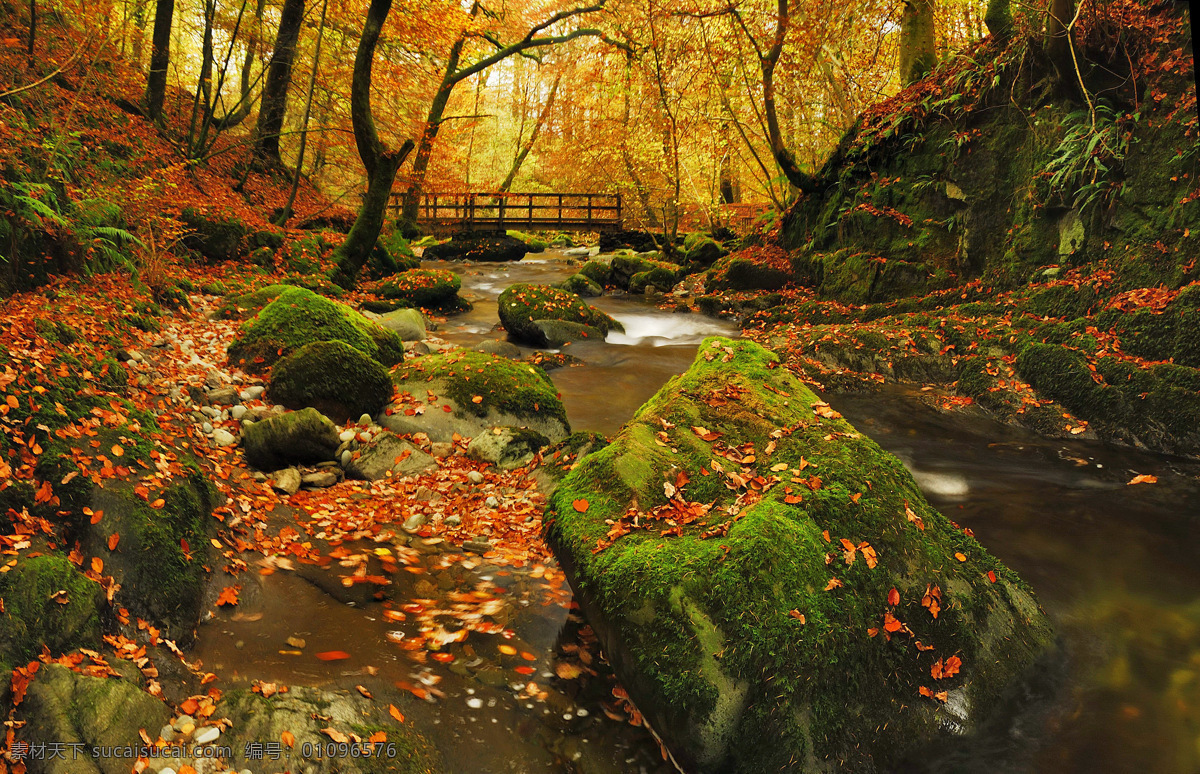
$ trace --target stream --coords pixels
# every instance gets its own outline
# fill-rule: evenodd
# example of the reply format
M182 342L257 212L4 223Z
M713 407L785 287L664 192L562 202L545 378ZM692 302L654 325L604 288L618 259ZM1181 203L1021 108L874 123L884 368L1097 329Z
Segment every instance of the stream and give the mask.
M830 396L829 401L863 432L905 461L933 505L966 528L1030 584L1057 627L1067 657L1017 724L970 741L917 769L932 772L1200 772L1200 570L1195 547L1200 539L1200 468L1193 463L1085 442L1046 440L971 413L946 415L926 406L915 389L893 387L871 394ZM406 618L378 604L344 605L293 572L262 576L254 612L205 624L194 656L231 684L254 680L313 685L346 684L365 671L428 695L406 714L441 751L447 770L464 774L668 772L654 739L628 722L613 701L615 681L574 605L560 571L532 564L499 564L429 540L409 548L417 564L393 599L424 600L400 607ZM737 334L733 325L703 316L661 311L640 297L609 296L587 300L623 322L627 333L565 348L585 364L551 371L574 429L614 434L671 376L686 370L704 336ZM476 308L441 323L436 335L462 347L505 335L497 329L496 297L514 282L554 283L576 271L561 253L545 253L514 264L422 264L426 268L449 268L463 275L463 294ZM477 632L453 647L455 663L425 661L403 647L421 608L435 605L492 604L512 638ZM324 663L288 649L287 637L304 637L308 653L346 649L350 659ZM1137 473L1158 476L1158 484L1127 486Z

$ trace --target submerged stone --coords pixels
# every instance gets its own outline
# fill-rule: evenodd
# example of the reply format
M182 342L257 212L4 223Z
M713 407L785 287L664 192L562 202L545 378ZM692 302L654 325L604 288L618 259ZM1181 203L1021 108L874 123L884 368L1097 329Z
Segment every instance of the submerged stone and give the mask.
M751 342L715 338L705 341L692 367L647 402L612 444L584 458L553 493L546 539L559 558L622 683L683 770L699 772L888 771L948 733L976 731L1025 672L1053 647L1054 632L1026 584L963 531L930 506L900 461L860 434L784 369L773 354Z

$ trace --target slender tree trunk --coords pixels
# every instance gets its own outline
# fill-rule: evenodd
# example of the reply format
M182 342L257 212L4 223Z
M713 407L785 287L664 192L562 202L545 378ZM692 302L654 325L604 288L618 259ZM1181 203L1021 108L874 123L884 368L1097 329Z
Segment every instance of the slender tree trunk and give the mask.
M132 48L132 58L135 66L141 67L144 50L144 41L146 21L145 8L147 0L135 0L133 14L133 19L135 31Z
M630 130L632 111L631 97L633 85L632 76L634 55L632 51L626 51L625 86L623 93L623 114L622 155L626 173L629 177L642 209L647 216L648 224L652 229L659 229L661 225L652 205L648 188L637 171L629 144Z
M936 63L935 12L934 0L905 0L902 18L899 48L899 75L903 84L908 85L922 78L931 71Z
M354 287L359 272L375 247L382 228L393 183L400 167L413 149L413 141L407 140L397 152L388 150L378 135L373 118L370 100L373 58L383 25L391 8L392 0L371 0L354 63L351 93L351 116L357 149L367 173L368 188L354 225L336 254L338 266L333 280L344 287Z
M528 140L519 150L506 177L499 187L500 192L509 192L524 162L531 151L552 110L560 84L562 75L557 74L546 102L541 111Z
M1046 25L1045 50L1055 70L1059 84L1065 88L1069 89L1077 81L1071 47L1071 39L1075 9L1075 0L1051 0Z
M282 166L279 147L279 136L282 130L294 56L302 25L305 4L305 0L284 0L278 32L261 99L259 114L255 135L255 152L260 158Z
M1012 36L1014 29L1010 0L990 0L987 6L984 21L989 31L997 41L1006 41Z
M288 200L276 218L272 221L275 225L284 226L292 215L292 209L297 195L306 148L308 133L308 123L310 117L317 76L320 64L322 45L325 28L328 0L324 0L322 4L322 13L313 60L311 75L308 87L298 153L292 184Z
M174 0L157 0L152 40L152 50L147 85L146 103L149 117L155 121L161 120L170 56L170 47L174 4Z
M249 34L245 46L246 50L240 73L239 86L239 100L231 112L227 112L220 118L213 121L214 128L218 131L223 131L238 125L247 118L253 106L252 90L254 81L253 77L253 64L258 45L265 0L257 0L254 30Z
M456 40L449 53L443 79L434 97L427 115L425 126L416 150L410 184L402 198L401 222L406 226L415 226L419 211L420 200L435 141L440 130L440 126L453 89L458 81L455 77L463 48L466 40L465 36Z

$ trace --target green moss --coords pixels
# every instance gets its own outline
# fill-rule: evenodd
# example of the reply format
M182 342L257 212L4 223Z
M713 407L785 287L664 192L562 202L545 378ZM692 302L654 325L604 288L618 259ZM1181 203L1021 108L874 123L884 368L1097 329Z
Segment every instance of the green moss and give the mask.
M271 302L255 317L242 324L237 337L229 348L229 361L253 372L260 372L283 356L312 342L338 340L346 343L387 366L401 362L403 358L403 343L397 335L369 321L348 307L299 288L288 288Z
M543 285L533 285L521 283L511 286L501 293L498 302L499 317L506 330L515 338L544 346L547 338L535 323L541 320L557 320L585 325L595 328L606 334L611 330L623 331L621 324L610 316L586 304L576 295L567 291Z
M676 264L650 257L637 255L616 255L610 265L609 282L621 288L637 292L632 287L633 277L654 271L662 287L673 287L684 274L684 268ZM583 273L587 274L587 264L583 268ZM655 256L662 257L657 252Z
M588 260L581 268L579 273L602 287L610 284L611 278L611 268L607 263L600 261Z
M217 310L218 316L224 319L240 319L257 314L261 309L274 300L291 286L282 284L272 284L248 293L234 294L225 297Z
M239 219L201 211L193 208L186 208L181 214L181 219L186 227L192 231L184 237L184 244L191 249L195 250L211 262L229 261L242 257L250 251L247 239L250 233L248 227Z
M397 275L380 286L379 293L386 299L404 301L413 306L432 309L457 308L461 302L457 295L461 287L461 279L459 275L447 270L431 270L411 269Z
M628 290L632 293L643 293L647 286L653 286L661 292L670 290L675 284L680 271L661 267L656 267L652 269L634 274L630 280Z
M35 658L45 645L56 655L80 646L95 647L99 642L101 631L100 610L104 603L104 593L98 584L86 578L61 554L53 553L29 558L20 558L10 571L0 575L0 598L4 599L4 611L0 616L0 658L10 663L22 663Z
M538 417L558 420L564 426L568 425L565 410L551 379L541 370L530 365L485 353L468 350L459 350L444 354L423 356L392 370L392 379L398 383L412 380L441 382L446 395L456 403L460 411L469 412L481 417L493 411L511 414L518 417ZM477 396L482 399L478 402L472 400Z
M595 281L582 273L578 273L569 277L558 285L558 287L581 297L597 297L603 294L603 288Z
M335 340L307 344L277 362L272 370L269 385L269 394L272 400L294 410L313 407L338 420L358 417L364 413L375 416L391 401L393 386L388 371L379 363L345 342Z
M965 663L963 674L936 687L964 687L976 712L982 717L1010 680L1052 643L1050 627L1019 578L927 504L902 464L837 417L817 418L810 408L818 399L775 363L775 357L750 342L709 339L688 372L670 382L638 413L611 445L586 457L552 495L546 538L563 564L623 681L644 713L687 767L736 772L776 771L802 760L826 761L845 769L888 766L938 734L939 711L916 694L936 660L957 653ZM680 470L690 477L683 494L688 502L714 504L700 523L680 525L680 536L662 535L671 525L644 515L667 501L663 481L677 483ZM742 490L719 470L766 476L779 462L787 466L756 504L740 508L736 520L727 509ZM609 542L610 520L619 520L633 501L649 525ZM714 455L721 444L752 451L757 460L745 469ZM911 628L914 635L870 636L868 629L879 629L887 611ZM919 603L928 583L942 586L942 613L936 620ZM713 406L705 399L732 386L743 390L735 400ZM879 566L870 569L858 546L865 541L877 552ZM816 491L788 481L804 465L797 478L820 477ZM727 535L704 540L704 531L729 520ZM695 425L724 436L707 443L690 429ZM844 562L843 537L856 546L856 562ZM895 608L886 601L893 586L902 600ZM936 646L931 652L914 649L913 639ZM922 520L923 530L905 518L906 509ZM577 499L589 502L584 513L573 506ZM802 496L800 503L784 502L789 493ZM828 590L831 577L845 585ZM804 614L803 624L787 613Z

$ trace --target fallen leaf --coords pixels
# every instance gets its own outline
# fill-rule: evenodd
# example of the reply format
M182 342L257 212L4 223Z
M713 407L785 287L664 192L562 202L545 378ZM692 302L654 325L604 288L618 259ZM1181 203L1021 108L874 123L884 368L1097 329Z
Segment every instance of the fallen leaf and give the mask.
M239 602L240 585L236 585L223 588L218 597L216 604L219 606L236 606Z
M1152 475L1138 475L1129 481L1127 485L1146 484L1154 484L1158 482L1157 477Z
M389 704L389 713L397 722L402 723L404 722L405 718L404 716L396 706L392 704Z
M844 586L844 583L840 579L836 578L831 578L824 590L827 591Z
M349 659L351 654L338 650L316 653L315 656L318 660L325 661L333 661Z
M967 560L966 555L960 552L955 552L954 557L960 562L966 562Z
M471 398L473 404L478 404L482 403L483 399L483 397L479 395L476 395Z
M590 506L589 501L581 498L573 501L572 505L575 510L580 513L585 513Z
M281 739L283 743L289 748L293 748L295 744L295 738L291 731L286 730L281 733Z
M804 614L800 613L798 609L792 609L788 615L792 618L798 620L802 624L806 624L806 619Z
M893 587L888 594L888 605L893 606L899 605L900 597L898 590Z
M107 542L107 546L110 551L115 551L120 539L119 533L114 533L109 536Z
M884 614L884 630L890 633L893 632L899 631L903 626L902 622L896 618L889 612Z

